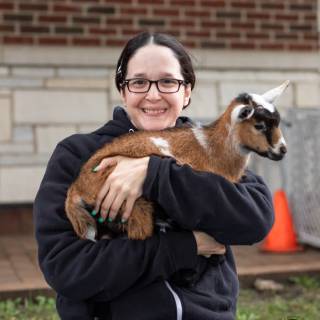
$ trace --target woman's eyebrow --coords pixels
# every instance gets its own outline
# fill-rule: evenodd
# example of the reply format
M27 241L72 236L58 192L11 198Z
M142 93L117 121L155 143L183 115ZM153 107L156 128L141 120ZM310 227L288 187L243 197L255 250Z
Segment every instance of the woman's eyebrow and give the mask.
M173 74L171 73L167 73L168 72L164 73L160 73L159 79L164 77L168 77L172 78L173 76ZM133 77L147 77L146 74L147 73L135 73L134 72Z

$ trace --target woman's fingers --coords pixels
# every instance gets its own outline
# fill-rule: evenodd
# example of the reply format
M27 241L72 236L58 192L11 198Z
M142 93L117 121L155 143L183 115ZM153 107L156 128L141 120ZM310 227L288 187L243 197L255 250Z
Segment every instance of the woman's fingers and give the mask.
M122 215L122 222L125 223L129 218L132 212L133 207L135 202L138 196L134 195L130 197L126 200L126 203L124 211Z
M104 200L110 188L110 183L107 179L106 181L101 189L98 194L96 200L96 202L94 210L97 214L99 212L101 207L102 203Z
M92 170L95 172L96 172L103 169L108 168L106 167L111 166L116 165L119 159L118 160L118 156L116 156L114 157L105 158Z

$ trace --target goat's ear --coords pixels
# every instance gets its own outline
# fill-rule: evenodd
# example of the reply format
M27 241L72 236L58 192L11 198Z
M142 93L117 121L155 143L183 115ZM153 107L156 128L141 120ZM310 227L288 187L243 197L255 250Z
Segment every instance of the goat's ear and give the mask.
M267 102L272 103L281 95L288 86L290 83L289 79L279 86L268 91L262 95L262 96Z
M237 118L238 121L242 121L248 119L252 117L254 113L254 107L252 106L243 106L239 111Z

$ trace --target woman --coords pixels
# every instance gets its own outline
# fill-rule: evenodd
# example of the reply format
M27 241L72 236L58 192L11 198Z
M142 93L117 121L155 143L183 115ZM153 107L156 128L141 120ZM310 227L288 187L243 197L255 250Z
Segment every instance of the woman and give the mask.
M73 135L58 144L50 160L35 201L34 211L36 234L39 247L39 261L46 280L57 293L57 309L62 319L118 319L123 320L166 319L235 319L238 282L233 256L229 244L252 244L263 239L273 224L273 213L271 197L266 186L260 178L248 172L240 183L234 184L217 175L211 173L194 171L188 166L178 166L173 159L153 156L139 159L130 159L119 157L105 159L95 170L102 170L110 164L116 164L116 168L108 178L98 197L95 210L106 223L116 218L121 205L125 200L126 208L121 218L124 224L128 218L135 200L141 196L156 203L158 209L177 224L178 228L164 232L159 231L144 241L132 241L124 238L104 239L94 242L77 238L65 214L64 203L68 186L74 181L82 165L92 153L115 137L137 130L158 130L175 126L190 125L190 120L180 116L181 112L189 103L195 79L191 61L183 46L172 37L162 34L142 33L130 40L125 47L118 61L116 77L116 85L121 95L125 109L119 107L114 110L113 120L91 134ZM175 274L183 270L199 270L200 265L201 277L190 287L179 286L173 280ZM205 256L225 252L224 259L213 265Z

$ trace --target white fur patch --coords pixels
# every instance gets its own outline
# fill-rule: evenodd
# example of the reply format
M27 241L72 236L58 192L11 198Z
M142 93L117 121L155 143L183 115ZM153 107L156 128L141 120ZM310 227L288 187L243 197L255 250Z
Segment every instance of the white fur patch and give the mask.
M274 105L266 101L261 95L255 94L250 94L250 95L255 103L260 106L261 106L266 109L272 113L275 112L275 108Z
M244 107L246 106L242 104L237 106L232 110L231 115L231 125L235 124L238 120L239 113L243 107Z
M272 149L273 151L277 153L279 152L281 147L284 146L286 146L286 142L283 136L282 136L277 143Z
M191 129L196 139L201 146L206 150L208 149L207 137L205 135L202 128L196 127Z
M150 137L150 139L155 146L157 146L162 154L168 156L173 157L173 156L170 151L170 147L168 141L160 137Z
M92 241L95 242L96 242L95 238L96 232L95 228L93 226L89 225L88 228L86 236L87 239Z

